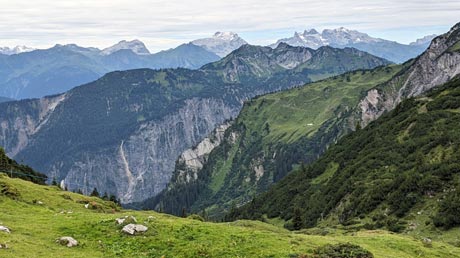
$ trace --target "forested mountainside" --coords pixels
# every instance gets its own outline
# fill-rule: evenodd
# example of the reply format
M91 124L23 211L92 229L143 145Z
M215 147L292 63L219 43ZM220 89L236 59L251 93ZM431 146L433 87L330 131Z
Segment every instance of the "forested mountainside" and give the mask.
M79 189L88 194L95 187L101 192L118 196L123 203L142 201L161 192L169 182L174 170L175 161L181 153L197 144L219 125L238 114L245 100L257 95L289 88L320 78L360 68L369 68L390 64L385 60L353 49L337 50L327 47L316 50L282 45L276 49L245 45L218 62L206 66L199 70L175 69L152 70L142 69L110 73L96 81L73 89L65 93L39 99L0 103L0 121L1 127L0 142L10 157L22 160L34 168L59 181L64 180L68 188L74 190ZM308 68L295 70L304 65Z
M138 41L127 42L123 41L112 47L111 51L92 48L85 48L73 44L65 45L57 45L51 48L11 55L0 55L0 95L14 99L36 98L65 92L73 87L96 80L105 74L112 71L145 68L157 69L164 68L175 68L179 67L196 69L205 64L219 60L220 57L198 46L191 44L184 44L175 48L154 54L150 54L142 42Z
M264 191L273 183L285 176L293 167L312 162L329 146L342 136L358 127L363 127L384 113L392 109L405 98L419 95L447 81L460 73L460 54L458 50L460 25L456 24L449 32L434 39L427 51L417 58L402 65L376 69L372 71L358 71L327 80L307 85L302 88L260 97L248 103L222 141L221 145L207 152L199 158L203 166L198 168L188 165L183 159L179 160L172 182L162 194L140 205L177 214L184 208L194 212L205 210L214 217L219 218L232 207L241 205L252 199L256 194Z
M460 77L456 78L423 96L404 100L393 111L383 115L379 119L341 139L324 154L319 160L308 166L299 167L264 194L256 198L247 204L230 212L227 219L246 218L279 217L288 222L286 226L294 229L324 225L359 225L368 229L385 228L394 231L407 231L428 232L460 226L459 211L460 133L458 126L460 122Z

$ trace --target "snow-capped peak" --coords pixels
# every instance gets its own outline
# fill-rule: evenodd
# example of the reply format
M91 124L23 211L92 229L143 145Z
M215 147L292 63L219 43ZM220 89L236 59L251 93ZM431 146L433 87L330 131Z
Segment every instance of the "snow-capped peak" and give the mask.
M322 46L330 45L335 46L344 46L356 43L365 43L378 42L382 41L381 39L373 38L366 34L355 30L351 30L344 27L333 29L326 29L319 33L316 29L305 30L303 33L295 32L294 36L290 38L281 39L270 47L276 47L280 42L284 42L290 45L295 46L301 46L308 47L316 49Z
M191 42L193 44L202 47L207 50L214 53L219 56L223 57L227 55L236 49L248 43L240 37L236 33L232 32L217 32L210 38L197 39Z
M110 47L103 49L101 53L103 55L107 55L111 54L120 50L127 49L132 51L136 54L141 55L146 55L150 54L149 50L146 47L144 43L136 39L135 40L129 41L123 40L116 44Z
M213 38L218 39L226 40L230 41L239 38L238 34L237 34L233 32L216 32L213 36Z
M36 49L25 46L17 46L12 48L6 47L0 47L0 54L10 55L17 54L21 53L28 52L35 50Z

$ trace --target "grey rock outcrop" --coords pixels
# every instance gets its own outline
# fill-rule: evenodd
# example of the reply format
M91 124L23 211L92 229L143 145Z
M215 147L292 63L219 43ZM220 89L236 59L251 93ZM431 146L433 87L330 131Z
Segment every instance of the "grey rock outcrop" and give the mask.
M140 224L128 224L122 228L122 232L130 235L134 235L137 233L142 233L147 231L148 229L149 228L145 226Z
M381 116L384 113L393 109L404 99L418 96L437 86L446 82L460 73L460 52L452 49L460 40L460 24L456 24L449 32L434 39L427 50L421 55L410 63L406 64L407 69L386 83L368 91L365 97L360 102L359 107L362 124L365 125Z

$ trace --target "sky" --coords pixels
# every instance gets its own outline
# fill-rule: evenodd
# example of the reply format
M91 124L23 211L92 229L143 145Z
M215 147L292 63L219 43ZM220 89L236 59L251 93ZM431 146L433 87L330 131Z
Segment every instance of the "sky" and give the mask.
M339 1L323 0L319 1L303 0L182 0L58 0L0 0L0 46L25 45L38 48L46 48L58 44L75 43L82 46L104 48L123 40L139 39L145 43L151 52L172 48L198 38L209 37L217 31L234 31L251 44L266 45L274 42L278 39L292 36L294 32L312 28L320 29L344 27L367 33L371 36L408 43L425 35L443 33L460 21L460 0L345 0Z

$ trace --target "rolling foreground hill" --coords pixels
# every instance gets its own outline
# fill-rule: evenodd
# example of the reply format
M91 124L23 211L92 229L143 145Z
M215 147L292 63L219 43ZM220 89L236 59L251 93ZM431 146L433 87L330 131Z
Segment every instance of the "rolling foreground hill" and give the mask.
M184 152L179 159L170 185L158 197L145 201L141 206L158 209L178 215L184 209L199 212L204 210L217 219L221 217L232 208L247 203L256 195L267 190L271 184L281 179L297 166L310 163L315 160L340 138L359 127L363 127L383 114L395 108L402 100L422 94L433 88L446 82L460 73L460 54L458 45L460 41L460 24L456 24L449 32L434 39L428 49L420 56L401 65L393 65L368 71L355 71L298 88L255 98L246 104L238 117L226 131L212 136L193 148ZM206 144L210 140L212 145Z
M341 50L325 47L315 50L283 44L275 49L245 45L217 62L209 64L198 70L178 69L148 70L143 69L109 73L97 81L75 88L65 93L39 99L0 103L0 142L10 157L22 160L34 168L59 181L63 180L70 190L79 189L88 194L95 186L100 191L115 195L124 203L140 202L161 192L170 181L177 157L185 150L195 145L219 125L238 114L245 100L264 93L285 89L308 82L352 70L387 65L388 61L351 48Z
M440 241L434 241L428 245L420 239L394 234L384 231L338 231L310 233L293 232L261 222L243 220L229 223L212 223L199 221L200 217L179 218L154 212L122 210L112 202L60 190L55 186L41 186L19 179L12 179L0 173L0 228L8 227L10 234L0 229L0 257L83 257L87 258L92 257L327 257L332 254L349 255L336 257L380 257L391 258L414 257L460 257L460 249ZM130 235L121 232L126 223L136 223L147 227L147 232ZM60 244L55 241L65 236L74 238L78 242L78 246L68 247ZM116 218L124 218L133 215L137 222L130 217L121 224L116 223Z

